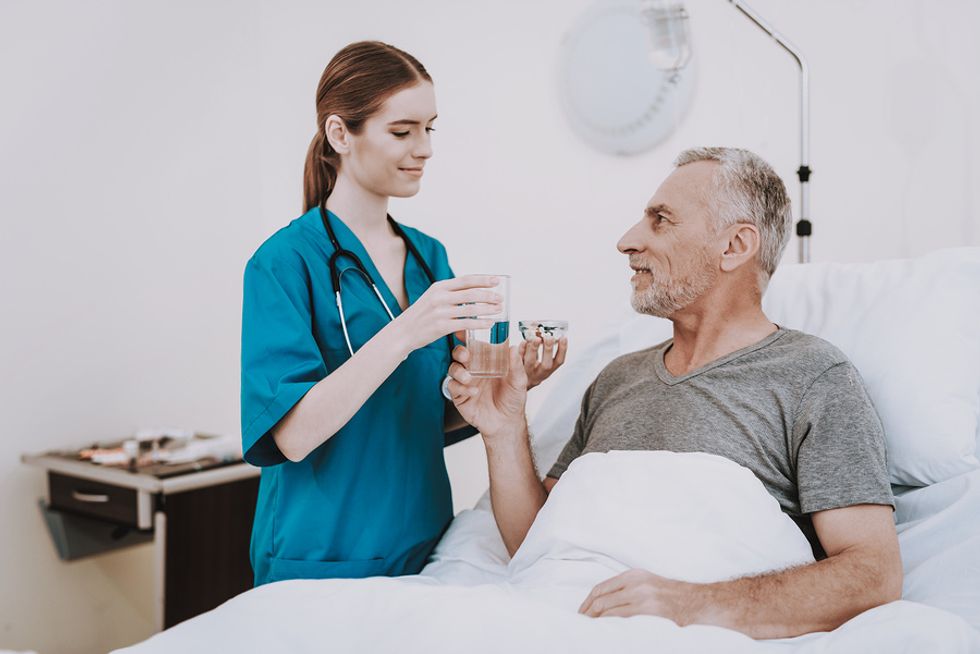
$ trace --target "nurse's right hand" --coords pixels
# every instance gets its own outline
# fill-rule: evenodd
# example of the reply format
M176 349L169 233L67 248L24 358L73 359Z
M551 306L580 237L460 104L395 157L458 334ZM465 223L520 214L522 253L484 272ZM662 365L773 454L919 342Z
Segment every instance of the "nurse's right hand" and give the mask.
M398 328L406 339L410 352L454 332L470 329L487 329L493 326L495 320L481 317L499 314L502 310L502 297L492 290L498 283L497 277L488 275L468 275L434 283L391 324Z

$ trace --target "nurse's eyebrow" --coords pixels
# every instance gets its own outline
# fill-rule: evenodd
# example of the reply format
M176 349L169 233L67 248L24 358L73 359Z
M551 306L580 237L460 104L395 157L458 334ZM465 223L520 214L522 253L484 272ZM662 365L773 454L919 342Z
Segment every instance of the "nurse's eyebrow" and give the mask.
M408 119L400 119L402 120L393 121L388 123L388 126L405 125L418 125L421 123L419 121ZM439 115L435 115L426 122L431 122L435 120Z

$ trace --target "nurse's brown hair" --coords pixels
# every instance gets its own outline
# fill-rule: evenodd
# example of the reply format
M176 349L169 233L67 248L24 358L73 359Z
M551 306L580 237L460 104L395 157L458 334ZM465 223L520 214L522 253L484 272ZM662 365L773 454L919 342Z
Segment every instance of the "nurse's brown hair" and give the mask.
M398 91L424 81L433 81L422 64L409 54L393 46L377 41L363 41L350 44L338 52L331 60L322 74L316 93L317 131L308 150L304 172L304 213L327 198L335 185L340 159L325 137L324 128L327 118L335 114L343 120L350 133L359 134L363 128L364 122L379 110L388 97Z

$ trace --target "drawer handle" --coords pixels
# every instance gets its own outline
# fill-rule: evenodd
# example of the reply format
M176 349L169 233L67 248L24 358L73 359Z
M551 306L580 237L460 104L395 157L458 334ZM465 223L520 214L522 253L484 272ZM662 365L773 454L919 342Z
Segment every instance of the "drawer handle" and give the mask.
M81 502L92 503L105 503L109 502L109 496L105 494L100 494L84 493L73 489L72 494L73 499Z

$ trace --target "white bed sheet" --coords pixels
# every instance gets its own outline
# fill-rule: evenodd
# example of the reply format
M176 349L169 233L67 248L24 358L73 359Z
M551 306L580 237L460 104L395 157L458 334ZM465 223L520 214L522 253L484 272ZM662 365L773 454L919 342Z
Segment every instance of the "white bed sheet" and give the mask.
M897 492L896 522L905 572L903 600L865 612L833 632L776 641L755 641L730 630L699 626L682 628L657 617L590 619L509 583L508 559L485 497L475 508L459 514L421 575L391 579L280 582L249 591L213 610L123 651L131 653L228 651L363 652L481 652L561 650L575 652L812 652L980 652L980 470L971 470L929 486ZM923 260L846 266L783 267L767 296L767 308L785 325L827 337L843 346L860 342L851 354L874 391L877 380L891 381L897 366L914 379L921 378L921 359L885 351L902 337L913 346L934 328L921 317L943 314L945 332L962 336L938 342L944 387L931 378L926 389L908 383L898 390L916 393L915 401L878 402L898 429L888 433L892 454L903 451L902 433L930 455L953 452L936 435L952 423L945 408L958 401L960 422L975 424L980 400L973 396L980 383L975 362L976 289L980 249L939 251ZM604 365L617 355L654 344L670 336L669 323L635 315L564 367L532 427L535 458L545 473L572 431L583 390ZM853 306L864 306L862 296L877 301L883 327L853 321ZM914 285L906 284L908 273L926 268L931 272ZM910 457L904 467L924 465L930 457ZM922 307L938 302L937 311L922 311ZM915 422L927 414L933 417L925 424ZM878 336L888 331L891 339L884 343ZM977 424L977 450L980 455L980 428ZM910 479L929 480L933 477L912 475ZM959 376L949 374L952 362Z
M865 612L834 631L781 640L755 641L734 631L706 626L677 627L674 623L655 617L590 619L507 584L507 556L486 503L458 516L422 575L393 579L294 581L275 583L249 591L213 610L121 652L132 654L211 651L259 652L278 651L307 652L482 652L559 650L574 652L650 652L652 645L671 652L791 652L801 654L824 652L980 652L980 470L927 487L898 494L896 517L906 576L902 600Z

